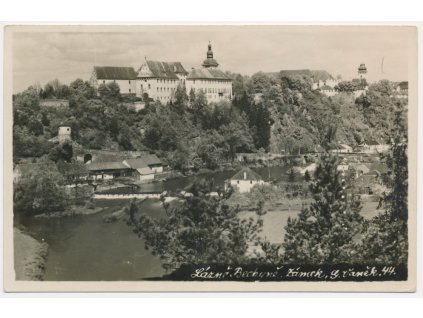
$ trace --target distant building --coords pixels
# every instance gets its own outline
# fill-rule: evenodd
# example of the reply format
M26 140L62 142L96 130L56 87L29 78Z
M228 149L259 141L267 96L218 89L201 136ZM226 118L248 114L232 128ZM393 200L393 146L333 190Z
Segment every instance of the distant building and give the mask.
M323 86L317 89L323 94L329 97L335 96L337 93L337 92L333 87L326 85Z
M180 62L169 62L146 60L137 71L130 67L98 66L94 66L90 81L92 86L97 89L102 84L106 84L113 82L119 84L121 94L136 94L137 97L144 98L147 94L150 99L159 101L165 104L173 101L177 87L180 85L186 89L188 95L192 88L195 93L202 91L209 102L215 102L232 99L232 79L222 71L218 69L219 63L214 59L211 44L208 45L207 57L203 62L201 68L193 68L189 74Z
M67 126L60 126L58 130L58 139L59 143L62 143L66 141L71 141L71 128Z
M404 98L408 98L408 81L402 81L404 82L400 82L396 87L397 97Z
M144 94L148 94L149 98L165 103L172 101L176 90L179 85L185 85L186 77L188 73L184 68L180 62L167 62L147 60L142 64L138 71L136 87L136 93L137 97L144 97Z
M388 144L380 144L380 143L376 141L370 140L370 141L360 144L357 148L358 151L362 153L371 154L384 153L390 150L390 145Z
M209 103L210 102L218 102L222 100L232 100L232 79L229 77L222 71L218 69L219 63L214 59L211 45L209 42L207 54L207 58L203 61L202 68L193 68L187 78L187 93L192 90L196 93L202 91L205 95Z
M330 153L353 153L353 148L351 146L344 144L339 144L338 146L333 149L329 150Z
M163 172L163 164L161 160L155 155L147 155L140 158L124 160L123 164L130 168L135 172L135 176L137 180L142 181L154 180L155 174Z
M255 172L249 168L243 168L227 181L228 185L229 184L236 189L241 193L245 193L250 192L252 188L256 185L261 185L265 184L265 183L260 176L260 175Z
M358 68L358 76L360 80L361 84L365 84L367 80L367 68L364 63L363 64L362 62Z
M340 81L332 78L329 78L325 80L320 80L316 82L313 83L312 88L313 89L315 90L320 88L320 89L325 86L328 86L332 88L333 90L338 84L339 82Z
M94 66L92 74L90 80L91 85L97 90L101 84L108 84L113 82L119 85L121 94L135 94L135 89L137 74L132 67L125 67L103 66Z
M108 180L113 179L119 177L132 177L132 171L128 166L121 162L94 162L85 165L88 171L90 176L94 178L94 180Z

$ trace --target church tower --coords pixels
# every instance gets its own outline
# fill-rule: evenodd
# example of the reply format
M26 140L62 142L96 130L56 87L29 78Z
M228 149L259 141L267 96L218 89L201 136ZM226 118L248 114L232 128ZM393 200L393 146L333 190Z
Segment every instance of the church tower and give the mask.
M202 66L206 68L217 68L219 64L217 62L213 57L213 53L211 43L209 42L208 46L207 57L203 62Z
M366 84L367 69L364 63L361 63L358 69L358 74L361 84Z

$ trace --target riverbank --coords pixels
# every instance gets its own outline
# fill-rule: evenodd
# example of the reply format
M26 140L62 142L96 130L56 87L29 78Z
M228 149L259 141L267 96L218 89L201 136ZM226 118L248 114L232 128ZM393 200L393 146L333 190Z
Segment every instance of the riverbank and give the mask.
M14 260L15 276L16 280L25 280L38 281L43 280L48 252L48 244L43 242L38 241L18 228L14 228Z

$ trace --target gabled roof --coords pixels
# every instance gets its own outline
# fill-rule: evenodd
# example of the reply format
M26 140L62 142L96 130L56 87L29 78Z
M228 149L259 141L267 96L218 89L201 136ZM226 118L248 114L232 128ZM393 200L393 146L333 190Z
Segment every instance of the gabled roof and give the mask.
M115 170L119 170L128 169L128 167L121 162L93 162L95 163L87 164L86 163L86 168L90 171L96 171Z
M260 175L249 168L246 167L242 169L229 179L232 180L242 180L257 181L261 181L262 179Z
M148 167L144 167L142 168L136 169L140 175L145 175L154 174L153 170Z
M137 75L137 74L133 68L134 67L124 67L102 66L94 66L94 70L96 73L97 80L98 79L123 80L131 80L136 79Z
M188 79L216 79L231 80L224 72L218 69L212 68L214 69L206 68L194 68L189 74L187 78Z
M168 79L179 79L177 74L182 74L186 75L188 73L184 68L180 62L169 62L155 61L147 60L146 63L151 73L147 75L138 73L137 77L148 77Z
M161 160L155 155L153 154L149 154L136 159L128 159L123 162L126 164L131 168L134 169L149 168L149 166L162 164Z

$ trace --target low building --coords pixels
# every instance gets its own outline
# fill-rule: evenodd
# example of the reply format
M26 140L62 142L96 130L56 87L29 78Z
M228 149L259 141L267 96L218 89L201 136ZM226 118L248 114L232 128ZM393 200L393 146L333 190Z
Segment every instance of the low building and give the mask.
M163 164L161 160L155 155L148 154L140 158L123 160L123 164L135 172L134 176L135 176L137 180L142 181L149 181L154 180L156 174L163 172Z
M57 164L59 172L63 175L64 178L67 183L76 183L83 182L87 180L89 176L89 172L87 168L87 165L80 163L68 163L62 162Z
M255 172L249 168L243 168L227 181L227 184L231 185L232 187L236 189L241 193L246 193L250 192L252 188L256 185L261 185L265 184L265 183L259 174Z
M343 153L353 153L353 148L351 146L344 144L340 144L335 148L328 151L331 153L336 153L334 154Z
M338 92L334 89L335 88L327 85L325 85L317 89L323 94L329 97L335 96L337 93Z
M390 148L390 144L380 144L379 142L375 141L369 141L361 144L357 147L357 151L361 153L371 154L375 154L388 152Z
M396 96L400 98L408 98L408 81L403 81L398 84L395 90L396 90L397 95Z
M128 177L132 176L132 171L128 166L121 162L94 162L85 165L88 171L90 176L94 178L94 180L110 180L119 177Z
M90 83L97 91L101 84L108 84L113 82L119 85L121 95L122 94L135 94L135 88L136 83L137 75L133 67L126 67L104 66L94 66L94 68L90 79Z

